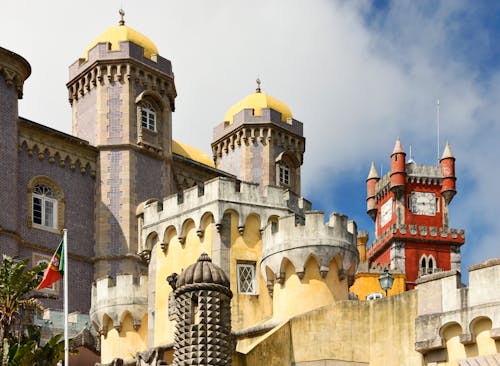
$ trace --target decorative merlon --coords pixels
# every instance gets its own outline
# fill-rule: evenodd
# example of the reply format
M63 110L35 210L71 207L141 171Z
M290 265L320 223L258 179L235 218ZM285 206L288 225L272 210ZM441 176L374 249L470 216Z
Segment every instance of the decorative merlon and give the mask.
M168 227L174 227L179 238L185 237L184 224L189 220L193 220L197 228L197 234L202 238L205 229L202 225L203 218L211 214L216 227L220 230L224 215L228 212L238 212L239 219L238 226L240 234L244 231L246 219L251 213L259 216L261 229L265 228L270 217L278 217L288 215L292 213L302 218L304 212L310 209L311 205L309 201L296 195L292 192L279 187L269 186L262 190L257 184L238 181L231 178L219 177L205 182L202 191L197 187L192 187L178 194L165 198L162 202L154 201L147 204L144 210L144 224L142 232L142 239L144 243L150 234L155 233L159 236L160 242L164 242L164 235Z
M128 314L132 315L134 328L138 329L142 318L147 313L148 293L148 276L144 275L139 277L135 277L130 274L119 274L114 279L110 277L98 279L92 288L92 307L90 313L91 320L97 330L106 334L112 327L119 331L124 317ZM111 319L112 325L107 320L107 318Z
M300 279L304 276L306 262L312 255L318 260L320 273L324 278L328 272L331 261L337 257L339 270L339 280L345 279L349 275L354 275L359 261L359 257L356 245L357 231L356 224L344 215L336 213L331 214L328 222L324 224L324 213L320 211L305 212L305 224L297 225L293 215L280 218L278 223L267 227L263 234L263 242L264 248L261 263L261 272L268 283L271 279L267 278L267 267L275 274L276 282L283 283L284 278L283 267L284 260L289 260L294 266Z
M382 248L388 241L388 239L393 238L399 240L434 240L442 242L448 242L451 244L460 245L465 242L465 231L462 229L457 229L451 228L419 225L408 225L404 224L398 227L394 224L381 234L370 246L367 251L367 256L369 257Z

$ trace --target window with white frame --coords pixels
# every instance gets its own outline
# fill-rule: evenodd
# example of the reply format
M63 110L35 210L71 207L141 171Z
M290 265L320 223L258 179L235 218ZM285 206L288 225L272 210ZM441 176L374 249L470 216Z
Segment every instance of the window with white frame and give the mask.
M383 298L383 293L379 292L374 292L367 295L366 298L367 301L379 299Z
M55 229L57 226L57 206L58 202L54 191L48 186L42 184L38 184L33 188L32 195L32 220L33 224Z
M290 185L290 170L289 166L283 163L282 163L280 164L279 165L279 179L278 183L281 185Z
M420 276L434 273L440 270L437 268L437 264L436 261L432 255L427 256L423 255L420 260Z
M238 285L238 293L243 294L257 294L256 283L256 267L255 263L237 263Z
M157 117L155 109L149 104L147 103L143 103L141 109L141 119L142 127L152 131L156 131L156 123Z

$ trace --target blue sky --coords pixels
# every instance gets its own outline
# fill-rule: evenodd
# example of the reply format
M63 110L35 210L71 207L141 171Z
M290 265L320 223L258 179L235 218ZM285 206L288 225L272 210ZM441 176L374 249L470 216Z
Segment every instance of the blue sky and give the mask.
M374 231L373 223L365 213L365 180L372 160L379 170L387 171L394 141L399 135L406 151L412 146L414 159L420 164L436 164L436 100L440 99L441 150L448 140L457 159L458 192L450 208L450 225L466 229L466 244L463 250L463 268L488 258L500 256L499 187L500 117L500 3L495 1L330 1L326 0L222 1L108 1L90 0L83 2L56 0L45 2L31 0L6 3L0 16L1 46L21 54L31 63L33 71L25 86L25 97L20 104L20 115L66 132L71 132L71 112L65 87L68 75L67 67L77 59L91 40L118 21L118 9L123 3L127 25L152 38L163 57L172 60L178 94L173 121L174 138L209 152L213 126L221 122L228 108L254 90L256 76L261 78L263 91L287 103L295 118L303 122L307 140L303 176L303 195L312 201L314 208L344 213L357 222L360 230Z

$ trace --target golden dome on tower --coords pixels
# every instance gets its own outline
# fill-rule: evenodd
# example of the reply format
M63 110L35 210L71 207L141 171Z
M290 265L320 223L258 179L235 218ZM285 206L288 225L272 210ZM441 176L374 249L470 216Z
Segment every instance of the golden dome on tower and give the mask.
M153 54L158 54L158 50L155 44L147 37L135 30L125 25L125 22L123 18L124 14L123 10L120 10L121 20L119 21L119 25L110 27L103 33L91 42L84 51L83 58L88 59L88 52L99 43L110 43L112 52L120 49L120 42L128 41L140 46L144 49L144 56L150 60Z
M284 123L290 118L292 118L292 113L289 107L284 103L273 97L261 92L260 84L260 80L257 78L257 87L256 92L249 95L231 107L225 115L224 121L231 123L233 123L234 114L235 115L245 109L254 109L254 116L262 116L262 109L272 109L280 113L281 113L281 119Z

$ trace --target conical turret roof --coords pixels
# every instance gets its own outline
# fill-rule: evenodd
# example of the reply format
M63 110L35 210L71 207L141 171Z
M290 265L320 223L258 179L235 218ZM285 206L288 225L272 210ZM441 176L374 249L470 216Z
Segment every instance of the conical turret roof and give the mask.
M402 145L399 137L398 137L395 144L394 149L392 153L393 154L400 153L404 153Z
M442 156L441 159L450 158L454 158L454 156L452 152L451 148L448 142L447 142Z
M376 169L374 162L372 162L371 165L369 173L367 179L380 178Z

